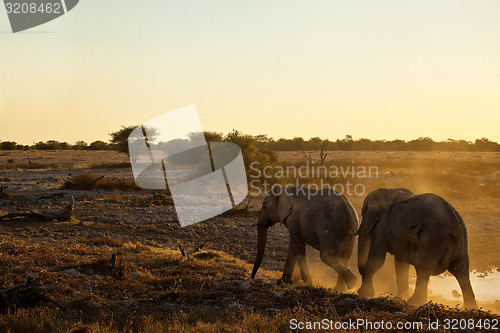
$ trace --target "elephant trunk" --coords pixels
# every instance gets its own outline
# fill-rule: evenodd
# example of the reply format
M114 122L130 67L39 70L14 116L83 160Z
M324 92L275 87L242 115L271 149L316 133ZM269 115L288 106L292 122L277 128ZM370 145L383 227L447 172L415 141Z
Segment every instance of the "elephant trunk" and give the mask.
M251 276L252 280L254 278L261 264L264 255L267 239L268 229L270 225L266 223L263 213L259 218L258 227L258 233L257 252Z

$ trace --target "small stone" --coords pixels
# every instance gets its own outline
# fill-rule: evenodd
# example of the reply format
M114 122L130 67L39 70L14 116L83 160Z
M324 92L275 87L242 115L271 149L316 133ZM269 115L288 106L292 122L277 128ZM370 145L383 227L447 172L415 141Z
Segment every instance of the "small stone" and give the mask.
M285 296L286 295L286 291L284 290L282 290L278 292L277 295L281 297Z
M248 288L251 284L251 282L250 281L246 281L242 283L241 282L240 288L244 289Z
M24 275L26 276L24 277L29 278L33 278L37 276L37 273L33 272L30 272Z
M337 302L337 304L341 306L345 306L354 305L356 303L354 299L350 297L345 297Z
M139 272L131 272L130 275L135 279L139 278L143 275Z
M80 274L78 271L73 268L72 269L68 269L64 271L64 273L73 277L77 278Z
M96 274L92 276L94 277L92 278L97 279L101 279L101 276L97 274Z

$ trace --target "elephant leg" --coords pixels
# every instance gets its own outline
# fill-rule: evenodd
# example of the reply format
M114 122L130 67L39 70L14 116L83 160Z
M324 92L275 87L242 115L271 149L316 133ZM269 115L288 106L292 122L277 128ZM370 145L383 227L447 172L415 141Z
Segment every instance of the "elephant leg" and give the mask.
M373 286L373 277L378 270L382 267L385 261L386 256L386 252L381 250L377 251L375 248L371 248L366 263L362 266L359 267L359 271L362 277L362 285L358 290L358 294L362 296L369 297L373 297L375 293L375 290Z
M455 275L463 293L464 305L467 308L478 308L475 297L470 281L469 274L467 273L468 274Z
M463 296L464 302L464 306L468 308L478 308L473 290L470 282L468 258L464 260L462 256L450 264L448 271L454 275L458 282L461 288Z
M343 280L348 289L352 289L355 285L357 280L356 276L349 270L338 255L333 251L325 249L320 249L320 257L323 262L333 268L339 275L339 279Z
M289 249L288 247L288 252L283 271L282 279L281 277L278 281L278 284L282 283L286 283L291 284L292 282L292 275L295 268L295 266L297 262L297 255L296 251L290 241Z
M312 283L311 272L309 269L309 263L307 260L306 249L305 244L304 246L298 249L297 250L297 261L299 264L300 274L304 283L308 285L308 286L312 286Z
M337 280L336 285L333 289L337 292L344 292L347 290L346 283L340 274L339 273ZM348 259L343 258L342 260L342 264L345 266L347 266Z
M398 296L402 298L407 298L409 295L409 272L410 264L406 262L403 262L396 257L394 258L395 262L395 266L396 276L397 282Z
M299 267L301 274L302 279L306 285L312 285L312 280L308 262L307 257L304 250L304 254L300 254L297 258Z
M417 274L417 279L414 293L410 299L408 299L408 303L410 303L418 306L426 303L427 301L427 293L428 285L430 274L426 271L416 268Z

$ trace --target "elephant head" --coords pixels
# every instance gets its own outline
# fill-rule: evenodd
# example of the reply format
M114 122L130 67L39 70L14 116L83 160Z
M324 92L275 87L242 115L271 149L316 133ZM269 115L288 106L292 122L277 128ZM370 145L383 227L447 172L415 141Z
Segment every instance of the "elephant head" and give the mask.
M259 268L262 261L267 240L268 228L277 223L283 223L286 227L287 225L286 219L291 215L293 200L293 193L288 192L286 187L279 186L275 186L266 197L263 202L261 210L257 224L258 230L257 254L253 268L251 278L254 278Z
M357 234L359 235L358 246L358 263L359 267L364 267L367 259L372 237L375 233L375 228L380 222L384 215L388 214L393 203L408 197L408 196L414 194L409 190L404 188L392 189L381 188L370 193L364 200L361 214L362 216L362 222Z

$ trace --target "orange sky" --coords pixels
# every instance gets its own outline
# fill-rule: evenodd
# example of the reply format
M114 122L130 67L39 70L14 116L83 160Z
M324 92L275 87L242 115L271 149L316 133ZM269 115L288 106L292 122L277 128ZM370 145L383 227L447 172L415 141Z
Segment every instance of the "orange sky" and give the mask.
M483 136L499 142L500 96L500 1L367 1L353 3L342 1L285 2L277 1L266 4L228 1L179 3L171 1L153 1L129 2L85 0L66 15L42 26L16 34L11 33L6 14L0 7L0 140L12 140L25 144L52 139L73 143L78 140L109 140L108 134L124 125L139 124L162 113L190 104L197 106L204 129L225 132L235 129L252 134L266 133L275 138L300 136L305 137L342 138L347 134L375 139L410 139L427 136L440 140L451 138L472 140Z

